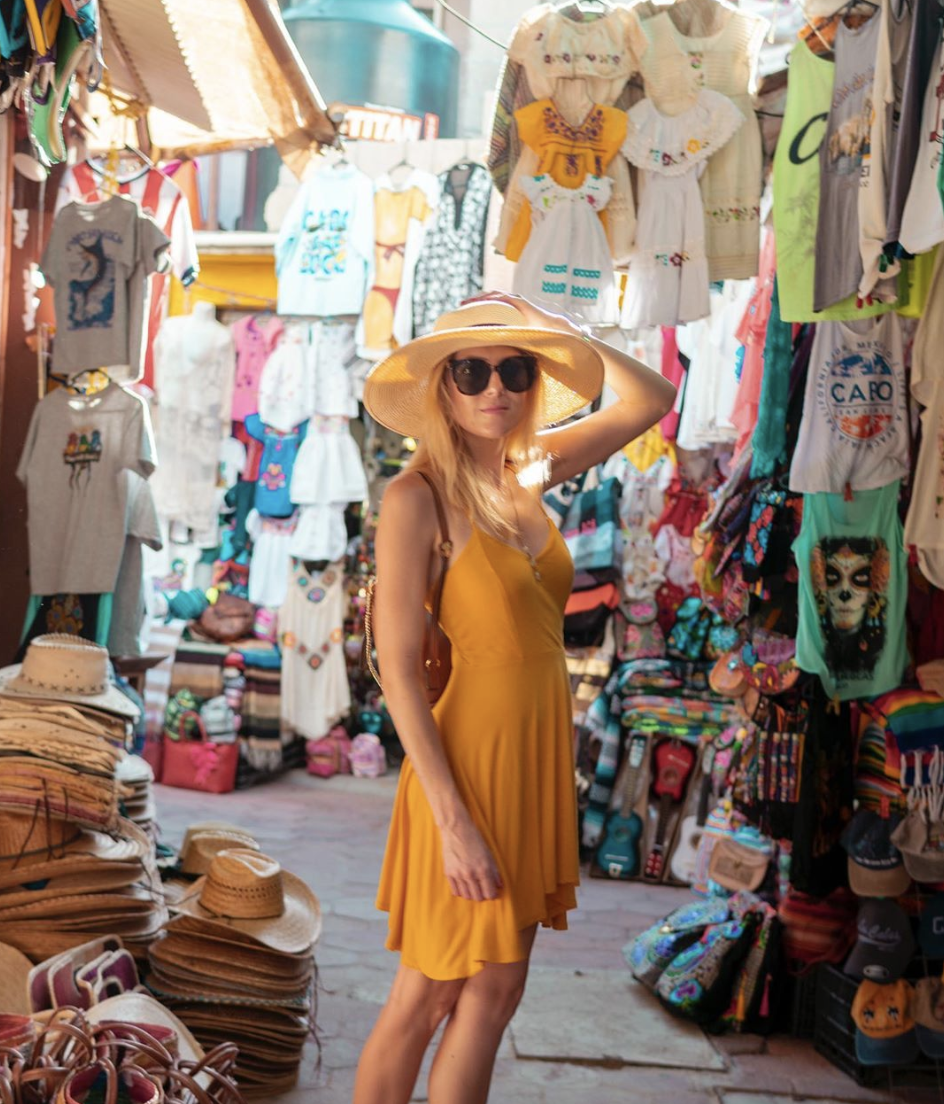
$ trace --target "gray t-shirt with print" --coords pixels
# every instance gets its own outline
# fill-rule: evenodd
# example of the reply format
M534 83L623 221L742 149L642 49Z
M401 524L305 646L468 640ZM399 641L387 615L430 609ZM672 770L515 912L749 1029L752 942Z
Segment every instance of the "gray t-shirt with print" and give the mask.
M126 468L148 478L156 466L149 413L144 401L112 382L103 392L83 397L62 387L48 394L35 408L16 475L27 488L31 594L35 595L113 593L126 543L128 484L120 475Z
M58 371L69 375L95 368L124 368L128 371L112 373L115 379L136 378L141 366L148 276L167 267L167 250L171 241L150 217L143 215L134 201L122 196L115 196L97 205L70 203L57 214L40 266L55 295L56 333L52 365Z
M814 311L824 310L857 291L863 270L859 242L858 196L864 156L870 145L875 66L880 19L875 16L858 29L851 29L840 21L835 38L835 78L826 135L820 149L821 178L814 285Z

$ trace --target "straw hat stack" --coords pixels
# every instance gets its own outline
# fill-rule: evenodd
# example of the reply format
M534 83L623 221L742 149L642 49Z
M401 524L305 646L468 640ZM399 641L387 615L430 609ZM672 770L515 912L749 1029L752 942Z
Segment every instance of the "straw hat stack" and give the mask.
M237 1079L244 1094L267 1097L295 1085L304 1044L314 1027L314 948L321 931L321 912L317 898L302 881L251 846L240 845L216 851L211 832L205 832L201 853L208 858L207 871L172 907L176 915L149 949L148 988L190 1028L203 1047L230 1040L238 1045Z
M125 788L125 796L122 802L122 809L126 817L137 825L150 839L157 840L156 807L153 792L154 775L150 764L138 755L128 755L118 763L116 774L117 779Z
M119 935L138 958L146 958L146 944L158 933L167 915L154 862L154 842L135 824L121 815L124 802L146 823L154 816L139 771L122 766L126 754L121 745L138 709L109 681L107 650L74 637L55 635L36 638L30 645L23 664L0 672L0 939L37 962L103 935ZM120 779L126 771L130 786Z

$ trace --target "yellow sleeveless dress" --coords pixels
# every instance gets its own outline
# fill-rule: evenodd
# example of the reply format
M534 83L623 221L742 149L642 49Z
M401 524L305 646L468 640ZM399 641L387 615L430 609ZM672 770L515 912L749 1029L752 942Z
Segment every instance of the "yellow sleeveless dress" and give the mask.
M496 859L505 886L496 900L476 902L454 897L444 874L440 835L420 783L407 757L401 770L377 897L377 907L389 913L388 949L400 951L402 963L437 981L472 977L486 962L507 963L525 958L519 932L535 923L566 930L566 912L576 906L579 863L570 688L562 640L563 611L574 577L571 557L558 530L549 522L549 537L537 558L538 580L525 554L477 528L446 572L440 621L452 644L452 674L433 712L459 792Z

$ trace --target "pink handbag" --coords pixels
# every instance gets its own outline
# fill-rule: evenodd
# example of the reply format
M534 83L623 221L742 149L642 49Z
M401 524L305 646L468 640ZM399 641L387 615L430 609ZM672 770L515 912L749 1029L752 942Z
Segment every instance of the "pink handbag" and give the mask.
M240 748L236 742L216 743L209 740L199 714L192 711L184 711L178 717L179 740L165 740L163 767L161 781L164 785L218 794L231 792L235 787ZM189 720L193 721L195 729L199 735L197 739L188 739L184 723Z
M332 728L326 736L320 739L306 741L307 773L320 777L331 777L336 774L351 774L350 760L352 743L343 726L338 725Z

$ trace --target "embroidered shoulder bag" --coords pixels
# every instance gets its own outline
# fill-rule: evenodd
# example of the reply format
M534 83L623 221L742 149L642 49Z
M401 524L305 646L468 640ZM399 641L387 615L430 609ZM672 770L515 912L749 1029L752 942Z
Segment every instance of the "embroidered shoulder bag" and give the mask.
M427 701L433 706L443 694L451 672L451 643L439 624L443 588L449 561L452 551L452 543L449 537L445 511L437 489L432 480L423 472L418 472L430 488L433 498L441 540L438 546L440 569L433 590L431 608L427 613L426 630L424 636L422 659ZM364 658L371 675L382 689L381 678L373 657L374 649L374 601L376 590L376 576L368 581L364 625Z

